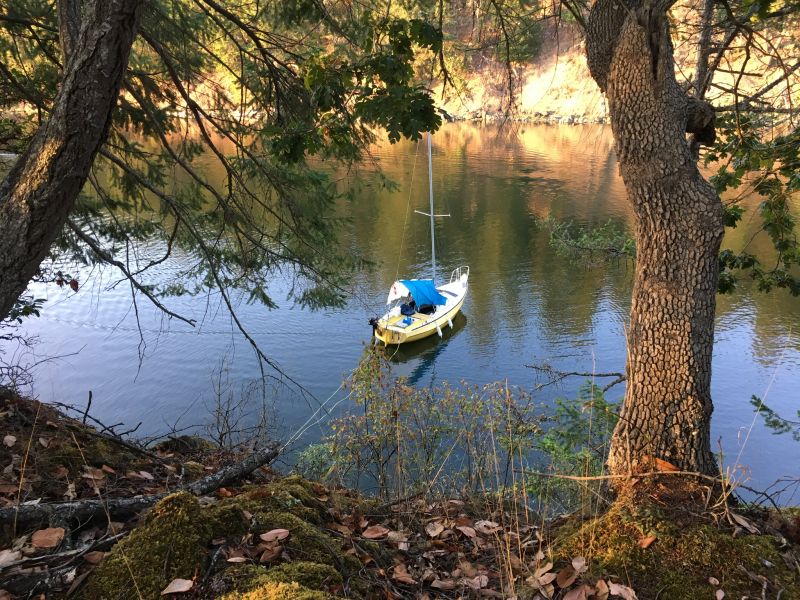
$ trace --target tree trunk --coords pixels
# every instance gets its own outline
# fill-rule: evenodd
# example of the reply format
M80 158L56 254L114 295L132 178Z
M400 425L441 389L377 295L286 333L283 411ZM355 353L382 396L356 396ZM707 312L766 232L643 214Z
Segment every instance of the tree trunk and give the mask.
M0 321L7 316L19 296L36 273L50 246L63 228L66 218L86 180L95 155L107 137L111 116L127 66L129 54L135 37L142 0L91 0L83 3L81 30L76 40L62 40L62 46L69 57L65 63L63 80L49 119L37 132L30 144L0 186ZM61 35L68 35L74 24L63 23ZM77 3L66 0L72 8Z
M710 386L719 249L723 233L723 206L714 189L701 177L684 134L691 132L707 143L713 140L713 113L707 104L686 94L675 79L672 47L666 13L670 2L596 0L587 23L587 57L592 76L607 95L620 170L636 219L637 260L628 336L627 388L619 422L613 435L608 464L612 474L627 474L646 467L653 458L665 460L684 470L715 474L719 473L710 445L710 420L712 409Z

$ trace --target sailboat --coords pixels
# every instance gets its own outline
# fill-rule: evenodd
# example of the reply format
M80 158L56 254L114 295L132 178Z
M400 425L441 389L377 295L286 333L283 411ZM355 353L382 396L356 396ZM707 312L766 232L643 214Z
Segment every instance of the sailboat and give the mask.
M453 320L462 308L468 290L469 266L459 266L452 271L448 283L436 285L437 274L434 218L451 216L434 214L434 205L432 175L432 143L430 131L427 138L430 212L414 211L430 218L432 265L432 277L428 279L401 279L393 283L388 294L387 303L390 307L382 317L370 319L375 338L387 345L404 344L425 338L437 333L441 338L444 327L453 327Z

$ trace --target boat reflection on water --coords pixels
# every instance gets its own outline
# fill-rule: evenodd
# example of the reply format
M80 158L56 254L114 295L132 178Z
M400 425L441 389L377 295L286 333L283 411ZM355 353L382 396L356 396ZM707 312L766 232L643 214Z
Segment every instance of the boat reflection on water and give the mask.
M386 348L386 356L392 363L400 365L407 364L411 369L406 378L406 383L410 385L416 385L421 382L427 381L430 371L434 368L437 358L446 348L449 340L460 333L467 324L467 317L460 311L453 320L453 327L443 329L441 339L437 334L411 343L398 345L391 345Z

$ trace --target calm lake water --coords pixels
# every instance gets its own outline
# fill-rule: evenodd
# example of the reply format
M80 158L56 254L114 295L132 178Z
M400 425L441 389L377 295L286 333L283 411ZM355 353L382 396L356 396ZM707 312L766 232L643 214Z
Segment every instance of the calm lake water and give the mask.
M549 245L550 231L540 223L547 217L597 225L610 219L629 227L631 220L614 155L610 129L600 126L523 126L510 130L451 123L434 136L434 188L438 211L453 215L437 222L438 258L442 273L464 263L471 267L470 292L456 329L443 340L431 339L400 350L394 358L395 373L422 387L440 381L486 383L502 379L530 390L545 380L526 365L546 363L565 371L623 371L625 359L625 332L632 278L632 266L620 261L586 267L556 253ZM78 294L52 286L35 286L35 295L48 298L41 318L26 321L24 330L39 337L34 357L64 356L37 366L34 393L40 398L84 406L90 389L93 393L92 414L106 423L142 424L138 432L151 435L169 428L203 423L212 397L212 372L225 362L229 381L235 388L259 377L258 363L246 340L237 333L217 294L168 300L169 307L198 319L198 328L166 320L143 299L138 303L145 340L141 342L127 285L112 286L114 273L81 273L84 284ZM375 147L374 155L384 174L400 185L393 191L382 186L372 166L348 173L340 184L356 188L355 199L341 208L354 222L344 242L356 253L376 263L376 270L357 276L351 301L344 309L312 312L285 304L275 311L240 302L241 319L269 356L320 400L327 399L357 363L371 334L367 319L381 311L389 287L396 276L428 276L430 263L428 219L411 213L403 236L407 209L426 209L427 183L424 146L409 142ZM790 419L800 406L800 301L781 291L766 296L744 286L736 294L719 298L713 381L714 400L713 435L723 450L726 468L738 465L740 478L762 489L781 476L800 477L800 444L786 435L774 436L748 403L753 394L765 397L768 405ZM278 432L285 440L308 418L316 404L289 389L276 389ZM757 220L749 211L742 227L728 234L725 245L740 250L757 229ZM576 378L534 393L544 403L558 396L573 396L582 380ZM324 422L309 430L302 441L313 441L326 431ZM277 281L272 292L278 301L285 297L286 283ZM625 392L620 384L607 394L614 401ZM355 408L344 402L333 413Z

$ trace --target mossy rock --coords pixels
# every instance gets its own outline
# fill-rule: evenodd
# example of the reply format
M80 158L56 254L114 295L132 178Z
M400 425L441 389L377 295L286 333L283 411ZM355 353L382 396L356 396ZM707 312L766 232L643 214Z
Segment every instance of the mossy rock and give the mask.
M338 572L330 566L307 562L285 563L268 569L257 565L239 565L225 570L217 580L230 592L222 596L227 600L246 598L257 600L267 598L289 598L303 600L313 600L319 598L332 598L328 591L341 586L342 579Z
M800 598L800 574L788 568L775 539L768 535L743 535L734 537L732 531L690 513L653 505L630 506L618 502L604 515L587 520L571 520L554 533L556 556L566 562L577 556L584 556L590 564L589 582L599 577L613 579L632 586L641 599L656 598L663 600L705 600L713 597L717 587L708 583L711 576L720 582L719 588L730 598L761 597L762 584L753 580L764 576L769 582L771 595L783 588L783 598ZM646 550L640 546L640 541L647 536L656 536L655 540Z
M254 513L255 523L252 532L256 535L275 529L287 529L291 534L282 543L286 551L293 559L325 564L338 568L342 567L347 558L354 559L354 557L344 554L341 550L341 542L321 532L318 528L289 512L281 512L266 511ZM356 558L357 568L361 568L360 562Z
M201 565L204 557L204 549L209 538L209 531L196 498L189 493L181 492L165 497L149 512L143 523L126 538L116 545L104 562L89 578L82 597L93 600L136 597L147 599L157 599L169 582L175 578L191 579Z
M331 597L323 592L310 590L297 583L281 583L270 582L264 584L253 590L243 593L232 593L224 596L219 600L326 600Z

